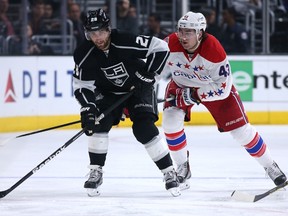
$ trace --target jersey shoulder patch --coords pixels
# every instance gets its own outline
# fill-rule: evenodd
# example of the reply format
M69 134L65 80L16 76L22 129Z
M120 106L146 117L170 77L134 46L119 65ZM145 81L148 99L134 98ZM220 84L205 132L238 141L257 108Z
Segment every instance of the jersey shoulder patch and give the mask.
M207 38L203 41L202 42L200 46L198 51L199 55L211 62L215 63L223 61L226 57L226 53L223 47L220 43L213 35L207 34Z

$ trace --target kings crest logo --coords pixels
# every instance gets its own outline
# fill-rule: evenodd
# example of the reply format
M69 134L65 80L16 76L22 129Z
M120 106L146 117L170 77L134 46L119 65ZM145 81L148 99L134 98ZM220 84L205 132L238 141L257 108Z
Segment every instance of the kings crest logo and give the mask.
M117 64L107 68L101 68L101 69L105 74L106 78L115 85L121 87L123 86L126 81L129 77L129 74L128 74L126 69L123 63L121 62Z

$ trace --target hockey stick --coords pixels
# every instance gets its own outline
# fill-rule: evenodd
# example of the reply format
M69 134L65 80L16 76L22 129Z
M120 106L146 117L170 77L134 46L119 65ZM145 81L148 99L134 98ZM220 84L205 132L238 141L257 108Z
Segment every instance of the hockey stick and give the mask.
M80 131L70 139L62 146L59 148L43 161L34 168L23 177L17 182L8 189L3 191L0 191L0 198L2 198L4 197L20 185L26 180L50 161L59 154L67 147L72 143L84 133L84 129L83 129ZM134 91L134 87L130 92L126 94L106 110L98 116L95 122L98 122L104 118L108 114L116 108L133 94Z
M161 99L157 99L157 103L168 102L174 100L174 97L169 97L171 98Z
M14 137L6 139L0 143L0 147L1 145L3 146L8 142L14 139L31 135L43 132L55 129L67 126L79 123L81 122L79 119L78 121L74 121L69 123L62 124L60 125L47 128L31 132L16 136L17 137Z
M0 142L0 147L1 145L3 146L8 142L14 139L16 139L22 137L29 136L35 134L40 133L51 130L59 128L68 126L80 123L82 121L80 120L76 121L70 122L64 124L58 125L51 127L35 131L34 131L27 133L19 135L15 137L11 137ZM167 98L166 100L165 100L165 99L157 100L157 103L161 103L165 101L168 101L170 100L167 100L168 99L172 100L174 98ZM130 93L129 91L128 95Z
M16 188L26 180L32 175L40 169L55 157L60 153L67 147L72 143L84 133L84 131L83 129L80 131L70 139L61 147L59 148L54 152L47 158L42 162L39 164L29 172L17 182L8 189L3 191L0 191L0 198L2 198L4 197Z
M43 129L27 133L6 139L5 140L0 142L0 146L4 146L7 142L11 141L11 140L23 137L35 134L44 132L55 129L68 126L73 125L78 123L82 123L80 122L82 121L78 120L76 121L75 121L59 125ZM161 99L157 99L157 103L160 103L173 100L174 98L170 97L172 98Z
M39 130L32 132L31 132L24 134L16 136L15 138L18 138L31 135L38 133L39 133L55 129L68 126L82 122L79 119L78 121L74 121L69 123L66 123L61 125L55 126L48 128Z
M79 123L82 121L79 120L77 121L76 121L60 125L51 127L49 128L39 130L31 132L13 137L3 140L5 141L0 142L0 147L5 145L8 142L14 139L31 135L43 132L55 129L67 126Z
M232 198L238 201L255 202L256 202L266 197L282 188L283 188L288 185L288 181L286 181L286 182L267 191L263 193L257 195L253 195L246 193L234 190L231 195Z

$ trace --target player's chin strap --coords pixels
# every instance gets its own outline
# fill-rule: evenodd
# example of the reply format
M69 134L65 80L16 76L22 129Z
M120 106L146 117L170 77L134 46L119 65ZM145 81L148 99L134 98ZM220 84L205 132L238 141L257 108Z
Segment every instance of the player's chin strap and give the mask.
M197 35L197 44L189 50L186 50L190 53L193 53L199 46L202 40L202 36L200 40L199 39L199 32Z
M188 50L185 50L189 53L193 53L199 46L203 38L203 32L201 37L199 40L200 31L198 28L196 32L197 38L197 44L195 44L195 46ZM180 42L181 44L182 42L182 40L179 36L178 39Z
M84 133L85 129L82 129L65 143L64 145L59 148L48 157L42 162L39 164L12 186L6 190L2 191L0 191L0 198L2 198L4 197L20 185L31 176L45 165L60 153L67 147L71 144L77 139ZM96 120L98 122L104 118L112 111L129 98L134 92L135 87L132 87L130 92L125 95L122 97L106 110L102 113L100 114Z

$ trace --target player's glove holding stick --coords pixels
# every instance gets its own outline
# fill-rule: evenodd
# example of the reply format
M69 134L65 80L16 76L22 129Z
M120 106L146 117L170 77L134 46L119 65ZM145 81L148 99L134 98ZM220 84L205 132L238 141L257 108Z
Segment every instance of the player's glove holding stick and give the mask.
M175 99L170 102L173 106L181 107L186 106L194 105L195 104L199 105L201 101L198 98L197 100L198 96L196 94L196 89L194 88L177 88L176 91Z
M136 71L135 74L136 78L135 79L135 88L134 95L139 96L141 96L142 91L145 91L146 88L149 88L153 86L155 82L155 77L153 73L146 72L142 72Z
M80 111L81 117L81 126L84 130L85 128L85 134L88 136L92 136L93 132L94 134L95 127L95 123L96 117L99 113L99 111L95 105L93 104L88 104L84 106L83 106Z

